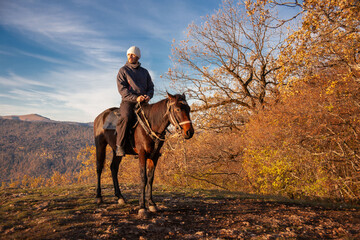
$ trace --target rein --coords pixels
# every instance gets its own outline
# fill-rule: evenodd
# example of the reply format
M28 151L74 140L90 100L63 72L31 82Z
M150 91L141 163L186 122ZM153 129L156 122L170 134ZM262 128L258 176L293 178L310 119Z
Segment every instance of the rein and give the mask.
M140 103L137 103L136 107L137 109L135 112L137 116L138 120L138 121L145 131L152 139L154 141L165 141L165 137L162 137L162 136L164 132L159 136L153 131L149 122L145 115L144 111ZM164 116L168 115L169 113L169 119L171 124L174 125L177 131L180 131L182 127L181 126L186 124L191 123L191 121L187 121L179 122L174 115L173 111L171 111L171 106L175 104L176 103L167 103L167 110ZM143 118L140 117L139 112L141 113L142 117ZM186 101L185 104L187 104ZM167 130L167 129L168 128L164 129Z
M157 135L152 129L148 120L146 117L144 112L142 108L140 103L137 103L136 107L137 109L135 112L137 116L138 120L138 121L145 131L152 139L154 141L165 141L165 138L162 138ZM141 112L143 119L140 117L139 112Z

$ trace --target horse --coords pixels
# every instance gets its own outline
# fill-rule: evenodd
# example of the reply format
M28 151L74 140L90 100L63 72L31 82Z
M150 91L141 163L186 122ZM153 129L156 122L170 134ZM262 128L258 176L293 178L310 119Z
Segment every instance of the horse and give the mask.
M171 124L179 131L184 139L188 139L192 138L194 131L190 117L190 108L187 102L184 94L180 94L172 95L167 92L167 98L153 104L140 104L140 108L142 113L142 121L137 120L143 124L136 124L132 132L130 139L128 139L125 154L138 155L140 170L140 193L139 204L140 208L138 213L140 217L147 217L147 211L145 201L146 194L148 206L150 212L156 212L157 208L152 196L152 188L156 166L160 155L160 150L163 145L167 128ZM94 134L96 150L97 191L96 198L99 204L103 202L101 192L101 174L104 166L106 154L106 146L109 145L113 151L113 155L112 162L110 166L115 194L120 205L126 204L125 199L121 193L118 181L118 173L119 167L122 157L116 156L116 139L115 130L108 130L103 128L105 120L110 113L119 108L109 108L97 116L94 121Z

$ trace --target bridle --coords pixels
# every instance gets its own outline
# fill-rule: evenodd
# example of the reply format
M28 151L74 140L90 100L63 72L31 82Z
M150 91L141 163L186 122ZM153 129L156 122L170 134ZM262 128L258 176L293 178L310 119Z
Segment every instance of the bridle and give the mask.
M147 118L146 117L142 107L140 103L137 103L135 112L137 116L138 120L138 121L148 135L156 142L161 141L165 141L165 139L164 135L165 131L158 136L152 129L150 124ZM180 122L176 118L173 107L172 106L177 102L168 102L167 105L167 109L165 115L164 113L164 118L168 113L170 123L176 128L177 132L180 132L182 128L182 124L183 125L191 123L193 122L189 120ZM186 101L182 100L181 102L186 105L188 105ZM140 117L139 112L141 113L142 117Z
M165 115L169 113L169 119L171 124L175 127L177 131L180 131L182 129L182 125L188 124L193 122L189 120L187 121L185 121L179 122L176 117L174 113L174 111L172 107L175 103L175 102L170 103L169 101L167 104L167 111ZM184 100L181 101L184 105L188 105L186 101Z

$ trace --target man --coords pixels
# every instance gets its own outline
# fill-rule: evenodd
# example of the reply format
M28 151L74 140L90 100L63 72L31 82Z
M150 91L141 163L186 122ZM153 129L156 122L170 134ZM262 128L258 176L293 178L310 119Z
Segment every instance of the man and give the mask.
M135 46L131 46L127 51L127 61L125 65L119 70L117 77L117 85L119 93L122 97L122 101L120 105L120 118L116 128L117 132L117 137L116 146L117 144L116 155L119 156L125 156L125 144L128 137L129 130L129 126L133 121L135 117L134 108L137 102L147 102L153 97L154 89L154 85L150 76L146 69L141 67L139 60L141 56L140 49Z

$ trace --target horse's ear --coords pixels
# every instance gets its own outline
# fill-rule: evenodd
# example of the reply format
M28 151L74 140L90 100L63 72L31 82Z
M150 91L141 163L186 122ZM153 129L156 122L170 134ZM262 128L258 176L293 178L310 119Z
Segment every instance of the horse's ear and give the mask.
M184 92L182 95L182 96L184 99L185 100L186 100L186 96Z
M170 93L167 92L168 99L170 100L174 100L175 98L175 96L170 94Z

